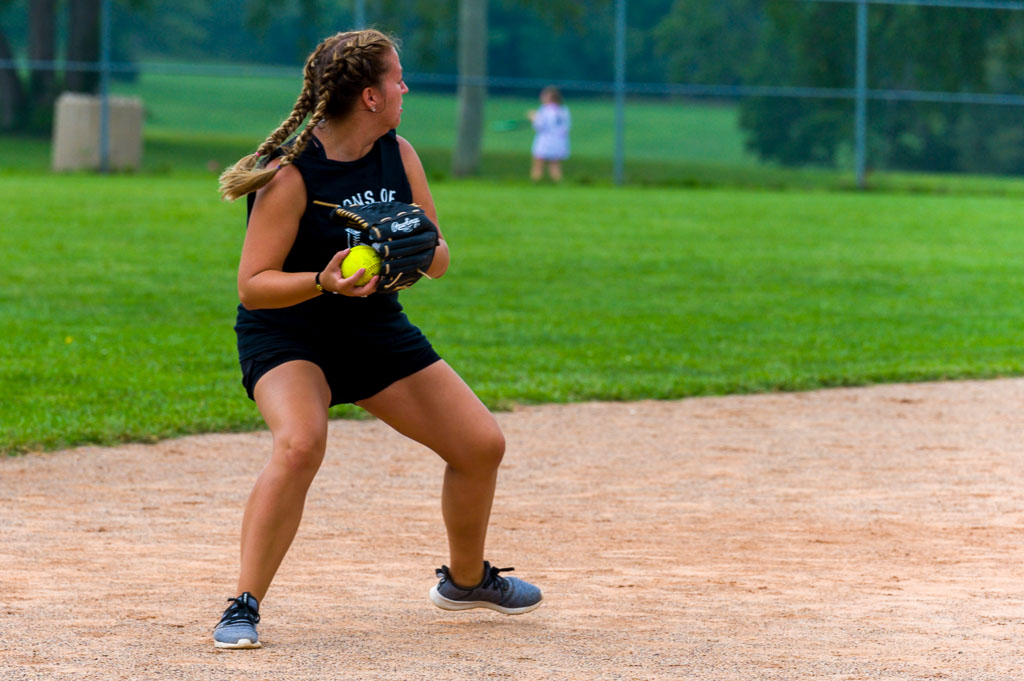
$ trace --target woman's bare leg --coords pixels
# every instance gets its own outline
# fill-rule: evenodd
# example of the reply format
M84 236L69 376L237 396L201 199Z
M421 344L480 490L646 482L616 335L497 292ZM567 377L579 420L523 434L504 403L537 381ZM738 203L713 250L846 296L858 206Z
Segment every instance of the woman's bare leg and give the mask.
M255 401L273 435L273 451L270 459L258 478L248 500L243 519L241 537L241 567L237 593L248 591L261 602L299 527L307 491L324 457L330 392L322 372L315 364L300 360L285 363L273 369L260 379L254 390Z
M442 491L442 511L449 542L451 575L457 585L474 586L482 580L485 541L498 470L505 448L504 436L490 412L455 372L442 360L393 384L376 395L357 404L401 433L435 451L447 462Z

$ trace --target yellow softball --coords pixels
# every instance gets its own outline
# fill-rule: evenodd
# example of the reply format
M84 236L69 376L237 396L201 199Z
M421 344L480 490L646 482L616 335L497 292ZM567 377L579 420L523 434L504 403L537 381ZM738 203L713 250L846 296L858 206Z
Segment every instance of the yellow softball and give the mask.
M342 278L349 278L362 268L366 268L364 275L357 281L357 285L362 286L368 283L373 277L379 273L381 265L381 259L371 246L363 245L357 245L352 248L350 252L341 263Z

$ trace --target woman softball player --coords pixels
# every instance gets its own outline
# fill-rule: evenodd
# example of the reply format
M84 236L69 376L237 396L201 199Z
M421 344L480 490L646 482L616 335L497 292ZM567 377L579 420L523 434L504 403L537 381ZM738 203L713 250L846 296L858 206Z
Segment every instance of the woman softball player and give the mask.
M236 328L244 384L273 434L273 450L248 499L241 528L241 564L236 594L213 632L217 648L257 648L261 645L256 628L260 604L300 524L306 494L325 454L329 406L340 403L354 403L403 434L431 448L446 461L441 508L449 541L450 565L436 570L440 580L429 592L433 604L452 611L484 606L511 615L536 609L543 599L538 587L503 575L483 559L486 531L505 439L493 416L402 312L397 293L377 292L378 276L358 286L363 269L344 279L339 267L348 252L344 236L317 201L348 205L392 201L418 204L436 225L436 211L421 162L412 146L394 132L401 120L403 95L408 92L394 41L376 30L339 33L323 41L306 61L302 91L289 118L256 150L221 176L221 194L228 199L248 196L248 225L237 276L240 299ZM449 265L449 247L440 232L433 260L425 274L432 278L443 276Z

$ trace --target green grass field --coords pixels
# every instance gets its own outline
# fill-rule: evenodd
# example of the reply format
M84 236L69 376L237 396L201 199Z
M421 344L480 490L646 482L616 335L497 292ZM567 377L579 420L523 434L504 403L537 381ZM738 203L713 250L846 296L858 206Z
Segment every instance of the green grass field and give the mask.
M402 294L408 313L490 406L597 399L628 400L1021 373L1022 275L1018 255L1024 247L1019 200L1002 197L634 188L530 186L524 183L440 182L433 187L454 258L450 275ZM260 427L260 418L240 387L234 347L235 266L243 232L243 205L218 202L213 175L181 172L165 177L66 175L8 171L0 176L6 199L0 205L3 284L0 289L0 449L7 452ZM491 206L515 207L496 216Z

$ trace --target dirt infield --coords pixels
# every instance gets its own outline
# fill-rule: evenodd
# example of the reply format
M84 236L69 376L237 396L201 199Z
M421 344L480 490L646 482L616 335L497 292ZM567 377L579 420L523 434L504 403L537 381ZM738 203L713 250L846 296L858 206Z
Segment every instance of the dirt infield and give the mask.
M246 495L269 450L269 434L198 436L148 445L80 449L0 460L0 677L5 681L75 679L253 680L680 679L747 681L758 679L1022 679L1024 671L1024 380L998 380L656 402L531 407L497 415L509 439L489 540L491 560L544 587L547 602L537 613L511 618L487 611L449 613L434 609L425 596L446 553L438 503L442 465L432 454L374 422L332 421L327 459L310 495L303 527L262 609L264 650L215 652L209 634L235 582L238 525Z

